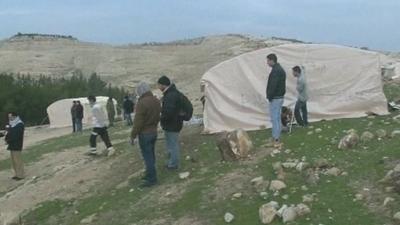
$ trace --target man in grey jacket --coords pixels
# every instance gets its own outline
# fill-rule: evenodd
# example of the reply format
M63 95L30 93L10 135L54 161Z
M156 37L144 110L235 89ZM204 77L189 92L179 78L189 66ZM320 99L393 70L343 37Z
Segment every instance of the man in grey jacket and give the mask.
M294 112L297 123L301 126L307 126L308 124L308 120L307 103L308 97L307 90L307 86L304 74L299 66L296 66L292 68L293 76L297 78L297 84L296 88L298 93L298 97L297 101L295 105L295 112Z

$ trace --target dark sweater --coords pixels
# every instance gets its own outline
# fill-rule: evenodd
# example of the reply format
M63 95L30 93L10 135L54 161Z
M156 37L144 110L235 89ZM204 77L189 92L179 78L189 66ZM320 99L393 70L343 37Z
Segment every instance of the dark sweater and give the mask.
M172 84L164 93L164 95L162 101L161 124L163 130L170 132L180 132L183 126L183 120L179 114L180 110L181 102L181 95L176 88L174 84Z
M6 143L7 141L8 147L7 149L11 151L21 151L23 147L24 128L24 124L23 123L19 123L13 127L11 127L9 128L5 138Z
M266 92L266 96L269 101L271 101L275 99L283 98L285 94L286 90L286 74L284 70L280 65L280 64L276 63L276 64L272 66L272 69L270 73L268 78L268 82Z

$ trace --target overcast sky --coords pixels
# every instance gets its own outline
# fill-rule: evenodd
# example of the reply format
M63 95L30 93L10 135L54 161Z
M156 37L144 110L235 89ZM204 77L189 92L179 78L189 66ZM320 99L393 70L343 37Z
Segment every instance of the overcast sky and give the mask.
M277 36L321 43L334 43L361 47L365 46L374 49L400 51L400 0L250 0L67 0L0 0L0 39L8 38L18 32L27 33L44 33L72 35L83 41L99 42L115 44L138 43L154 41L168 41L215 34L237 33L263 37Z

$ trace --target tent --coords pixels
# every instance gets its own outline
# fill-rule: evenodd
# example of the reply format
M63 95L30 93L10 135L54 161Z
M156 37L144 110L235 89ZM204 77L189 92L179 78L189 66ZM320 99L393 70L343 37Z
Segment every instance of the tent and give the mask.
M278 61L286 71L287 77L286 86L287 86L284 105L293 109L297 98L296 88L296 80L292 75L291 68L296 65L304 66L309 94L308 108L310 121L327 120L339 118L352 118L365 116L367 112L373 112L380 115L387 114L387 101L383 92L381 77L381 59L384 55L374 52L342 46L321 44L286 44L278 46L259 50L244 54L223 62L212 68L203 75L201 82L206 100L204 114L205 132L212 133L237 129L254 130L271 127L268 112L268 106L266 98L266 90L267 80L270 69L266 63L266 56L271 53L276 53Z
M92 125L92 120L91 111L89 103L86 97L82 97L78 98L72 98L59 100L53 103L47 108L47 112L50 123L50 127L53 128L72 126L71 109L73 101L80 101L84 109L84 117L82 121L83 125ZM109 97L100 96L96 96L96 102L100 103L103 108L104 112L106 112L106 104ZM117 100L113 99L116 111L117 104Z

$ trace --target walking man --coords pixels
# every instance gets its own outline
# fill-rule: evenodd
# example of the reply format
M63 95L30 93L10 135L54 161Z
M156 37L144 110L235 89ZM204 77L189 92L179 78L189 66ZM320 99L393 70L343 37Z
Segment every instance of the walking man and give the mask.
M298 125L303 126L308 126L308 121L307 102L308 98L307 87L304 73L303 72L299 66L296 66L292 68L293 76L297 78L297 84L296 88L298 93L298 98L295 105L295 112L294 112L296 120Z
M71 107L71 113L72 123L73 133L76 132L76 121L75 123L76 119L76 101L73 101L73 103Z
M106 107L107 111L108 118L109 122L109 125L111 128L114 124L115 112L115 106L113 100L112 96L111 98L110 96L107 101Z
M80 101L78 101L80 100L76 101L76 110L75 108L76 112L75 125L76 132L82 132L82 122L84 115L84 110L83 106L82 106Z
M98 155L98 152L96 146L96 139L99 134L101 138L105 144L107 149L105 153L109 155L113 154L114 152L114 148L113 148L110 140L109 137L107 129L107 118L105 113L101 106L101 105L96 102L96 97L94 96L88 96L88 100L91 107L92 113L92 118L94 127L91 134L90 139L90 150L89 154L94 155Z
M23 146L24 132L24 124L18 115L14 112L10 112L8 115L9 120L9 124L7 130L6 137L5 135L5 140L8 146L6 149L10 151L12 164L15 174L16 175L11 178L15 180L20 180L24 179L24 167L21 154Z
M144 160L146 169L145 174L143 178L144 182L139 186L144 187L154 186L157 182L156 169L155 145L157 138L157 129L160 118L161 107L160 102L152 93L148 84L144 82L138 84L136 90L136 94L140 97L136 105L136 111L133 123L133 126L131 134L131 143L136 143L135 139L138 137L142 156Z
M277 56L274 54L269 54L267 57L267 63L272 69L270 73L268 78L268 82L266 91L266 95L269 102L269 110L272 126L272 137L274 141L274 148L281 148L282 144L280 140L281 131L282 127L281 122L281 111L283 103L286 90L286 74L284 70L278 62Z
M179 165L180 150L179 141L179 133L183 126L183 120L179 114L180 113L181 99L180 97L181 95L176 88L174 84L172 84L169 78L165 76L161 76L158 81L158 87L163 93L162 103L161 118L161 126L164 131L166 140L166 145L169 156L169 160L167 165L167 169L174 170L178 169Z
M124 119L125 119L128 126L131 126L133 122L132 123L132 119L131 114L133 113L133 109L134 107L133 103L131 99L129 99L129 96L125 96L124 98L123 105L124 115Z

